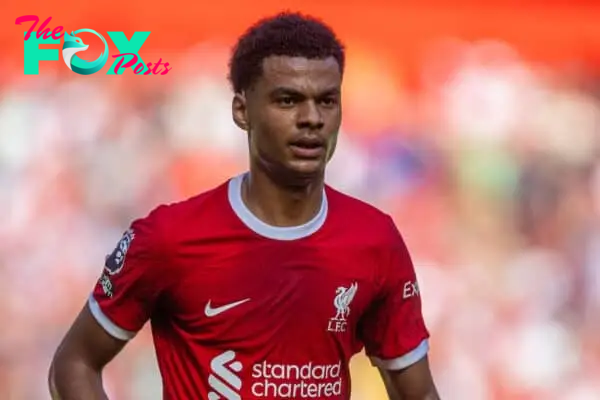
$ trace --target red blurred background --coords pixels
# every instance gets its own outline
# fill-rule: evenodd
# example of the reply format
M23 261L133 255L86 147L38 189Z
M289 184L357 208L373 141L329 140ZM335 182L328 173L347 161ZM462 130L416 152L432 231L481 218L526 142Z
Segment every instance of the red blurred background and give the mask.
M229 118L231 94L226 81L228 55L236 37L257 19L285 9L298 10L321 17L334 27L349 49L344 86L344 119L340 144L328 177L329 183L392 213L413 254L422 288L426 318L432 334L432 365L444 399L591 400L600 399L600 342L597 336L600 294L600 3L589 1L397 1L219 1L51 2L14 0L1 3L0 43L3 51L0 70L0 209L9 211L0 221L0 319L10 321L0 332L0 392L7 400L46 399L45 376L52 353L100 273L100 264L129 222L156 205L196 194L246 168L245 139ZM173 68L166 76L104 75L109 65L93 76L77 76L61 62L41 62L40 75L23 75L23 31L29 27L14 25L15 18L29 14L53 18L50 24L72 30L87 28L99 31L152 32L140 52L145 61L167 60ZM161 388L147 328L107 370L106 384L114 399L158 399ZM385 398L378 376L361 354L353 363L354 400ZM100 42L90 36L89 60L100 51Z

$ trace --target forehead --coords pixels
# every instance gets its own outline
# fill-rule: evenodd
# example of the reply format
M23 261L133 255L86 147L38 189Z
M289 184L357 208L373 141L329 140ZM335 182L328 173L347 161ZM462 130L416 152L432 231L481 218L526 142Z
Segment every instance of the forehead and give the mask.
M335 58L331 57L324 59L309 59L301 57L277 56L271 56L263 60L263 72L261 77L257 80L257 84L267 90L277 87L284 87L308 92L325 90L341 86L341 75L338 63Z

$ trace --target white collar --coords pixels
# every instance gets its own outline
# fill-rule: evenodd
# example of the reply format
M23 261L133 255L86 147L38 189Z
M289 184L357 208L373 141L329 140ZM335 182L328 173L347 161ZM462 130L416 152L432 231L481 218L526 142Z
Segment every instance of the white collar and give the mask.
M315 217L304 224L290 227L279 227L270 225L257 218L246 206L242 198L242 184L245 177L248 173L246 172L230 179L228 186L228 197L230 205L237 216L249 229L262 236L276 240L295 240L310 236L322 227L326 219L328 211L328 204L325 190L323 190L322 203L319 211Z

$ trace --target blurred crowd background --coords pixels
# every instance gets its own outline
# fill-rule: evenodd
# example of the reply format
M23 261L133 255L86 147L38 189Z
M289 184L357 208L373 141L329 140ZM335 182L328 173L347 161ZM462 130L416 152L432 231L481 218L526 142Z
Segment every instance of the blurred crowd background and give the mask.
M475 2L426 2L417 8L382 2L307 1L300 9L323 17L337 30L349 49L344 89L344 121L337 152L328 171L328 183L392 214L412 252L423 295L425 316L432 335L431 363L442 397L447 400L600 400L600 56L599 7L585 3L489 2L480 6ZM246 169L246 140L230 119L231 92L226 79L229 48L248 24L285 6L274 1L255 1L250 8L225 0L217 7L191 3L141 6L110 1L101 7L68 1L57 4L7 2L0 11L11 18L0 30L5 59L0 62L0 296L0 397L4 400L47 399L46 376L52 353L100 275L103 261L131 220L144 215L159 203L177 201L207 189ZM145 61L167 60L174 69L166 76L135 77L131 70L120 76L92 75L82 77L68 70L62 61L40 63L40 75L23 75L22 28L13 24L15 17L33 13L54 18L50 25L78 29L153 31L140 53ZM105 383L112 399L159 400L161 388L148 326L106 370ZM377 373L361 354L353 361L353 400L378 400L386 398ZM91 42L90 52L100 48L91 35L84 37Z

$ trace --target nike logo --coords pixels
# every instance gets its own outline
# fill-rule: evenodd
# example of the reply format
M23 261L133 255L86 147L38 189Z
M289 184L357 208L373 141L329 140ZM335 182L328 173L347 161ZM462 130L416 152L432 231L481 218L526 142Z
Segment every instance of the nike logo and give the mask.
M211 300L209 300L205 307L205 315L208 317L212 317L220 314L246 302L250 300L250 298L246 298L248 299L241 300L236 302L213 308L211 305Z

